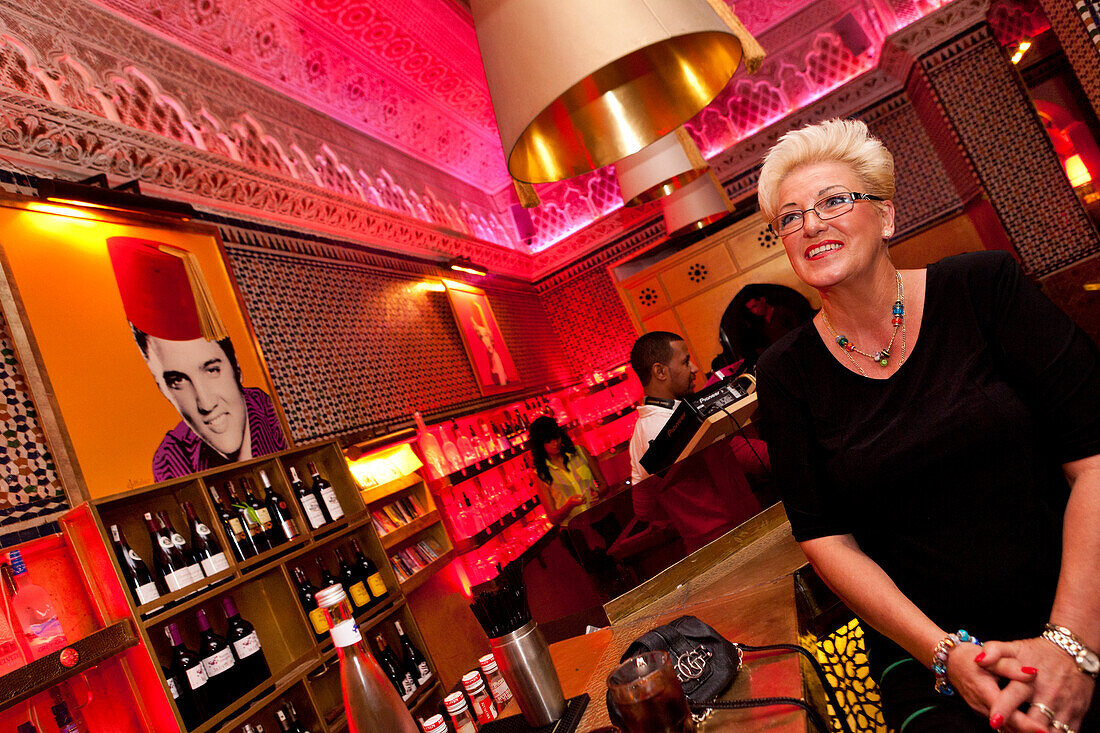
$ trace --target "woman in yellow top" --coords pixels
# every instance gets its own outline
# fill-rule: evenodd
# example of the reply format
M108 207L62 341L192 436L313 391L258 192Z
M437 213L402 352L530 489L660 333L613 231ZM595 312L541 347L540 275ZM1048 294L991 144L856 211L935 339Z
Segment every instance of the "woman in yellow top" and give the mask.
M537 489L548 518L555 525L567 525L569 520L586 509L597 501L604 483L595 464L583 449L574 445L569 437L552 418L543 416L533 421L529 428L530 447L537 479Z

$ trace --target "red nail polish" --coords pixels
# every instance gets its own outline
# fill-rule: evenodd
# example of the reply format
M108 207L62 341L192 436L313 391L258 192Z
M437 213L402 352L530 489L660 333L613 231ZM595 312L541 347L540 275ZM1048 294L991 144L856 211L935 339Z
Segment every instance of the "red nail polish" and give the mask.
M999 714L994 714L990 719L990 726L996 730L1000 730L1003 725L1004 721L1003 715Z
M982 652L975 656L974 661L976 663L980 663L984 660L985 656L985 652Z
M1021 667L1021 672L1028 675L1032 675L1037 674L1038 671L1037 668L1029 666Z

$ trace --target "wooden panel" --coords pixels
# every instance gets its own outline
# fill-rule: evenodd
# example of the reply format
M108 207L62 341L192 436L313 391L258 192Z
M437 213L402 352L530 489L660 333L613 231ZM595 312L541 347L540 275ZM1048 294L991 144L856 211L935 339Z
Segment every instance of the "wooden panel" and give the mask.
M683 328L676 314L675 310L665 310L652 316L643 321L643 332L648 333L654 331L668 331L683 335Z
M723 242L710 239L705 247L701 243L690 248L687 252L687 256L676 258L676 262L659 274L660 281L664 284L670 300L674 303L692 297L700 291L733 275L737 270Z
M726 242L736 264L743 271L777 255L785 255L781 240L770 232L766 224L758 213L741 221L727 229L728 235Z
M920 268L948 256L970 251L980 251L984 248L978 233L971 220L967 215L963 214L890 246L890 257L898 268Z
M643 321L651 314L659 311L669 306L669 301L664 289L657 277L652 277L640 281L625 288L631 307Z
M676 306L675 310L684 328L684 334L701 374L709 372L711 362L721 351L718 333L722 314L732 298L741 287L740 278L734 278L713 286L702 291L691 299ZM702 386L704 380L698 379L696 387Z

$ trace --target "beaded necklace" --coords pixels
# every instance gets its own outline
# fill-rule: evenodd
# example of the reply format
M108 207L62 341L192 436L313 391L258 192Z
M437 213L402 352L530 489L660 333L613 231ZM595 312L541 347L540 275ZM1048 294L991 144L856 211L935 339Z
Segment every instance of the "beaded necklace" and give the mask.
M852 355L852 351L875 361L882 367L888 367L890 353L900 327L902 335L901 358L904 362L906 351L906 331L904 323L904 297L902 281L899 271L894 270L897 283L897 298L892 310L892 319L893 331L889 344L874 355L857 349L855 344L846 337L837 333L829 321L826 311L823 307L821 311L824 324L844 351L852 363L863 376L868 376Z

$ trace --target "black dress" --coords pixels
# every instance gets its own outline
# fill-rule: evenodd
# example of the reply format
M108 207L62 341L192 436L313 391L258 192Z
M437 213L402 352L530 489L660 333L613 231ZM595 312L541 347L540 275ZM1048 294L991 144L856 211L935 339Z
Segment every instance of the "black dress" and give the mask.
M925 306L919 339L892 378L874 381L848 370L831 355L811 322L787 335L761 357L757 371L762 428L794 535L798 541L849 533L922 611L946 630L963 628L982 639L1008 640L1038 636L1048 618L1060 567L1062 518L1070 491L1060 465L1100 453L1100 357L1090 339L1027 280L1007 253L990 251L951 257L928 267ZM875 677L908 654L864 624Z

